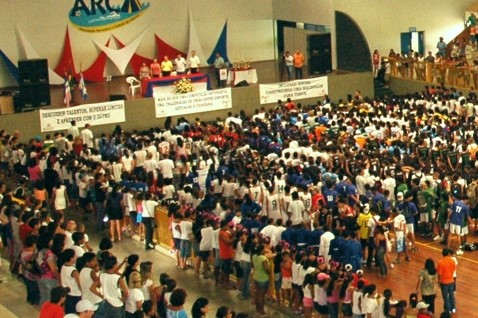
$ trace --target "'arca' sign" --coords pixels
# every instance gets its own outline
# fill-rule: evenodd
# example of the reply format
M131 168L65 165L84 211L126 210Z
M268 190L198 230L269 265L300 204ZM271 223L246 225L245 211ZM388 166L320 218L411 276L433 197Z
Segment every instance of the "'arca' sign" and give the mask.
M133 21L144 13L150 6L150 2L141 4L140 0L122 0L122 4L120 0L75 0L74 4L69 13L69 20L73 25L82 31L89 32L98 32L111 30L125 25Z

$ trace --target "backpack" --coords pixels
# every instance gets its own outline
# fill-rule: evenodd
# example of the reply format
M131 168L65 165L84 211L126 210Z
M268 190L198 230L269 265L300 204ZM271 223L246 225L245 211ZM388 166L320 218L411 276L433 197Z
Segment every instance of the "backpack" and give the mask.
M34 275L43 275L45 272L41 265L43 262L43 254L41 254L37 251L31 256L29 260L26 261L23 265L25 270L29 272Z
M466 193L467 197L468 197L468 201L471 208L474 208L478 202L477 201L477 193L478 187L477 183L473 182L468 186Z
M424 191L418 191L417 196L418 210L422 213L426 212L427 207L428 205L426 197L424 193Z
M463 196L463 187L458 183L453 183L452 186L451 191L452 196L462 198Z
M464 250L467 251L474 251L476 250L476 246L475 243L465 243L464 246Z

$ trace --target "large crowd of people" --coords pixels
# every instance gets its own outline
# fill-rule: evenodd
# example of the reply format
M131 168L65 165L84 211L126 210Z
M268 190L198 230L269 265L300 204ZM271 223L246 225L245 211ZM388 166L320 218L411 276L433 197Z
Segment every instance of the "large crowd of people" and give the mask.
M456 312L454 293L457 260L454 254L461 255L470 245L467 241L468 232L477 230L477 134L474 126L478 105L476 93L465 96L453 89L431 86L418 93L373 100L362 97L359 91L333 104L327 96L314 105L301 105L288 100L269 109L259 108L249 117L244 111L210 123L168 118L162 127L126 132L119 126L111 133L95 137L89 125L80 131L73 121L68 131L24 142L20 132L1 132L0 163L2 177L15 183L0 185L1 203L2 241L7 246L12 272L21 269L29 303L41 307L40 317L54 317L52 311L88 317L96 310L95 317L137 317L189 317L183 306L187 300L187 286L177 286L172 273L160 275L159 284L152 280L153 263L134 254L121 261L110 251L114 242L137 233L146 250L154 249L153 231L155 211L159 205L168 211L172 236L171 253L176 255L178 270L192 269L195 275L213 279L219 288L239 290L241 298L253 300L258 316L266 316L265 304L268 299L284 309L308 318L314 314L320 317L433 317L439 286L444 299L443 318ZM382 276L392 275L394 266L405 266L417 252L416 235L445 244L442 260L427 259L407 302L394 300L391 288L380 294L365 273L376 271ZM99 250L90 244L87 232L99 231L108 226L110 236L100 241ZM207 317L208 299L199 297L193 305L192 317ZM87 229L69 217L70 210L76 212L96 227ZM229 317L235 313L225 306L215 317Z

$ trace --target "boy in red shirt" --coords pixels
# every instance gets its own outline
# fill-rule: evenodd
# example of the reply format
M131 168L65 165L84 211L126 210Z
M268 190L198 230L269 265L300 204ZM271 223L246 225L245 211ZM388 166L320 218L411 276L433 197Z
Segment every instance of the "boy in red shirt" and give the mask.
M64 305L66 299L66 295L70 292L70 289L61 286L57 286L51 290L50 300L46 302L42 305L40 313L38 318L63 318L65 315L63 304Z

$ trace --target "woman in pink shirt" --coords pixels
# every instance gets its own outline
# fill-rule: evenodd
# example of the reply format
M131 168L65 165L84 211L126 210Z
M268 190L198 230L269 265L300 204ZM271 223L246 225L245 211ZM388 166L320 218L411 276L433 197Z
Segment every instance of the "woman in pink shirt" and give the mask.
M42 173L40 167L36 158L31 158L30 161L28 169L29 178L30 180L31 188L35 187L35 184L37 181L42 179Z

